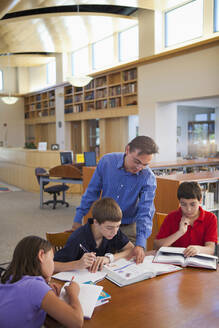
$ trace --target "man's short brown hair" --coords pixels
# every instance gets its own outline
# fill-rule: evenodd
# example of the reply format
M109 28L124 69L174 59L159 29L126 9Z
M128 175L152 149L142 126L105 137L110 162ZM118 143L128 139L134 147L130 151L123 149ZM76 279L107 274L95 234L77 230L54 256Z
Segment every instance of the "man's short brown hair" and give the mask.
M138 156L139 155L147 154L148 155L158 153L158 147L153 139L147 136L138 136L135 138L128 144L130 153L131 152L134 152L135 150L139 150Z
M92 211L93 219L96 219L99 224L101 224L105 222L106 221L118 222L121 221L122 217L122 212L120 207L114 199L107 197L100 199L95 202L92 207Z

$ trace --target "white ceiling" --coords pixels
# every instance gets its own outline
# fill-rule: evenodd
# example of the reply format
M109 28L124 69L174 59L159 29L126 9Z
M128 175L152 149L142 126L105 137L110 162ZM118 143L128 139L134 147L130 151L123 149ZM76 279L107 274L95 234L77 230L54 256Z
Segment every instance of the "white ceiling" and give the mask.
M80 0L76 1L64 0L0 0L0 18L7 14L15 13L26 10L37 9L49 7L53 7L77 5L77 12L61 12L45 14L36 12L34 15L29 16L4 19L0 19L0 54L13 53L22 53L22 55L11 56L11 65L16 66L33 66L48 62L49 57L41 54L35 54L23 55L23 53L51 53L69 52L101 39L115 32L136 24L137 20L137 15L136 11L132 16L124 16L106 13L80 13L80 5L87 5L92 4L126 6L152 10L161 10L168 9L188 1L182 0ZM0 65L7 65L7 61L6 56L0 56Z

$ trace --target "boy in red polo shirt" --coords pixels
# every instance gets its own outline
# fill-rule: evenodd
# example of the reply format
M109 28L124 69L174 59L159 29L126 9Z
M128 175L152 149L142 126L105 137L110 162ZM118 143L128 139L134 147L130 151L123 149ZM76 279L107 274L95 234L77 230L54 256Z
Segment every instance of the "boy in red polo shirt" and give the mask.
M197 182L184 182L179 185L177 193L177 197L179 201L180 205L179 209L168 214L163 223L154 241L154 245L155 249L159 249L161 246L184 247L186 248L184 254L186 257L195 255L201 253L213 255L215 251L215 243L217 243L217 218L213 213L203 210L200 205L202 198L201 188Z

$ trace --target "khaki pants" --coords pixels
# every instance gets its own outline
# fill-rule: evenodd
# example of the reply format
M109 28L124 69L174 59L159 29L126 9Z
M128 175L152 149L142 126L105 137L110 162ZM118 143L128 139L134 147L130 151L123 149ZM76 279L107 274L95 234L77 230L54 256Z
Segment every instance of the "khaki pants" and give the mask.
M131 223L133 224L121 225L120 224L120 229L129 239L134 245L136 241L136 223Z

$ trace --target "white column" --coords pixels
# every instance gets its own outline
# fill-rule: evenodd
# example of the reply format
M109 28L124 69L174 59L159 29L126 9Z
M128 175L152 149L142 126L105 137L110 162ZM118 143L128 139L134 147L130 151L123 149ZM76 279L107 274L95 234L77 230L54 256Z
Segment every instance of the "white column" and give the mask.
M219 150L219 107L216 107L215 110L215 143L217 146L217 153Z
M155 156L157 161L172 161L176 160L176 155L177 149L176 151L177 141L177 103L158 103L156 106L156 135L155 140L159 147L159 154Z
M154 11L152 10L140 9L139 8L138 13L139 39L139 58L140 58L148 56L153 55L155 51L155 32L154 15Z
M56 143L59 144L60 150L65 150L65 130L64 111L64 87L57 87L55 90L55 97L56 117Z

